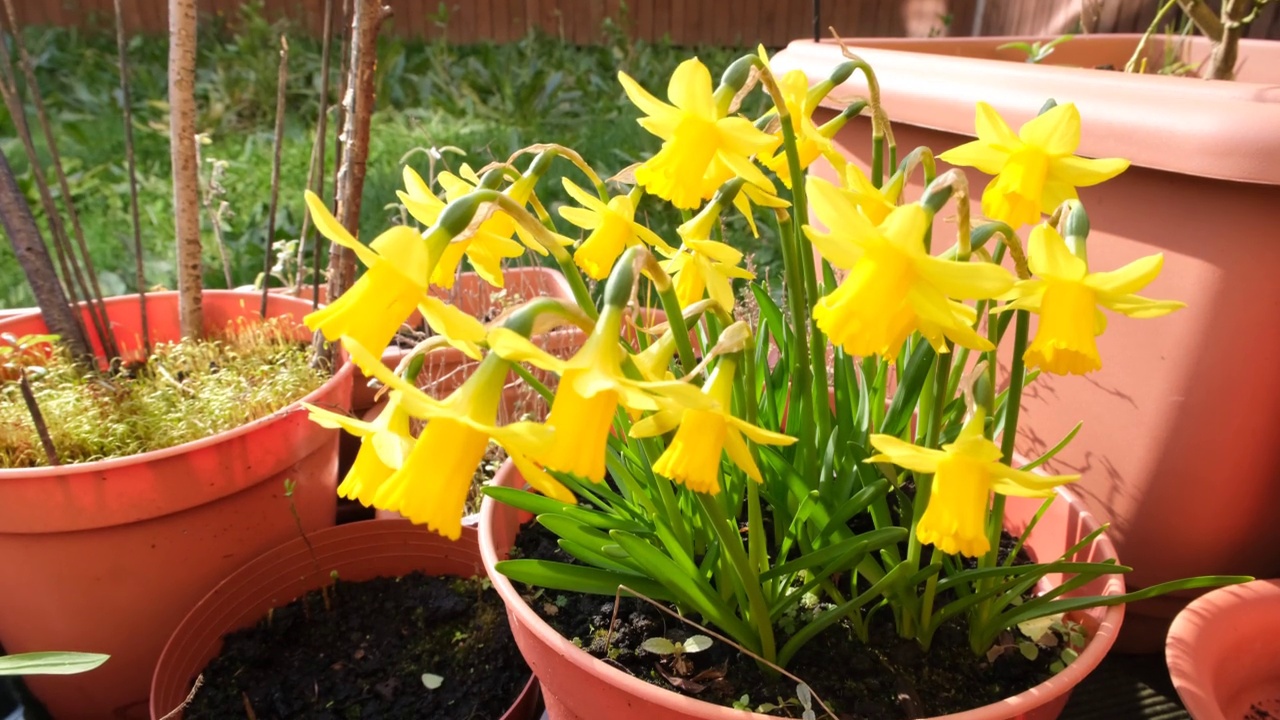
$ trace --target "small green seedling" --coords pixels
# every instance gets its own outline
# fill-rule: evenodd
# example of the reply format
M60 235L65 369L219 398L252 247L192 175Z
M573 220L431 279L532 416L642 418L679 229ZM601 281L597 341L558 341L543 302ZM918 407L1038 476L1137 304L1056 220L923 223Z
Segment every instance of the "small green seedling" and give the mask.
M1035 64L1042 62L1053 53L1056 46L1075 37L1071 34L1066 34L1047 42L1035 42L1031 43L1021 42L1012 42L998 46L998 50L1015 49L1023 51L1027 56L1024 62Z
M109 659L109 655L94 653L68 652L32 652L4 656L0 656L0 676L23 675L66 675L82 673L97 668Z
M442 676L430 673L423 673L421 676L421 680L424 686L425 687L430 690L435 690L442 686L444 679Z
M679 675L687 674L691 668L688 660L683 657L687 654L701 652L711 647L713 642L709 637L702 635L693 635L682 642L669 640L663 637L656 637L647 639L641 644L641 649L654 654L665 656L671 656L673 669Z

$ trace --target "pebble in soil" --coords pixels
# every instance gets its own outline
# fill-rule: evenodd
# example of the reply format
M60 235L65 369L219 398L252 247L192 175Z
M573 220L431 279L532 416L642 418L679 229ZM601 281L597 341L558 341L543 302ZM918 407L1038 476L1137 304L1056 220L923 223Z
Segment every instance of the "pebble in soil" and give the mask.
M417 572L398 578L381 578L359 583L338 581L328 589L328 609L322 593L314 592L270 614L253 626L226 636L221 654L203 670L204 682L183 716L189 720L238 718L331 720L372 719L497 720L507 711L531 676L512 638L501 600L484 580L430 577ZM427 688L439 677L439 687Z
M834 626L809 643L786 669L799 677L844 720L906 720L967 710L1004 699L1030 688L1052 676L1048 666L1060 655L1050 649L1031 662L1011 648L992 662L972 654L964 627L953 623L940 628L928 653L923 652L915 641L898 637L887 611L872 616L870 643L862 643L847 626ZM753 660L719 640L705 651L684 655L679 661L688 665L678 673L672 657L656 655L640 648L647 638L660 637L680 642L701 632L637 599L622 599L611 634L607 631L614 617L614 598L524 587L523 592L531 607L552 627L596 657L646 682L717 704L756 710L765 704L777 706L768 712L781 717L802 717L795 682L765 676ZM556 545L556 536L537 523L530 523L519 533L512 556L576 562ZM813 704L818 717L824 716L818 704Z

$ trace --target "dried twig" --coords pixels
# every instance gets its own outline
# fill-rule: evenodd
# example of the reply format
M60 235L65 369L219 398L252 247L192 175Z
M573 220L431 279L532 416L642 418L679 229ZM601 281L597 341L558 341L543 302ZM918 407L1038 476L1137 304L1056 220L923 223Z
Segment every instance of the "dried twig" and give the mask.
M188 695L181 704L160 718L160 720L174 720L193 700L197 692L203 684L203 674L199 674L195 680L192 688Z
M319 197L323 198L327 133L327 120L330 107L330 86L331 80L330 65L332 41L334 30L334 0L325 0L324 17L324 37L322 45L321 72L321 83L322 93L315 141L313 145L312 164L309 169L308 184ZM313 286L313 309L319 305L320 271L320 240L318 236L314 241L312 262L313 270L312 278ZM296 287L301 287L303 269L305 265L305 251L309 214L304 213L302 228L299 240Z
M134 238L135 278L140 307L141 329L145 353L150 354L151 347L146 297L146 284L140 222L135 152L133 141L131 98L127 58L127 49L125 31L120 0L113 0L116 22L118 58L124 127L125 149L130 190L130 205Z
M45 452L49 466L56 466L61 464L46 423L30 385L25 368L19 367L19 388L32 420L42 446Z
M606 637L606 654L609 648L613 628L616 623L621 594L624 590L632 596L685 624L689 625L733 647L742 653L767 666L797 683L808 687L814 699L833 720L839 720L839 716L824 702L812 688L800 678L772 662L754 653L731 639L674 612L655 601L625 585L619 584L615 594L615 601L613 613Z
M273 158L267 232L264 244L264 261L262 283L263 282L260 313L264 319L267 315L267 311L273 243L275 234L282 148L283 143L286 91L288 75L288 42L285 36L281 34L280 41L281 46L278 76L275 133L274 138L275 144Z

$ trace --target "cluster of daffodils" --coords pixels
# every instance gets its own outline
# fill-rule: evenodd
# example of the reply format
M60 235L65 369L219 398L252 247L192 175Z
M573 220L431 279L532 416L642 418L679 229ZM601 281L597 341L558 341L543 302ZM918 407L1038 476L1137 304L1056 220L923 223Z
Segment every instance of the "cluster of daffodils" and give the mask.
M400 201L421 227L395 226L366 245L345 232L314 196L307 201L318 228L333 242L353 250L368 270L350 291L306 320L386 388L386 409L369 422L311 407L314 420L361 436L360 454L338 493L456 537L475 470L491 442L501 446L532 489L487 488L492 497L538 514L579 566L520 559L499 565L510 577L543 586L613 595L620 584L695 614L763 658L783 665L812 637L838 621L866 638L869 612L887 605L901 632L927 646L943 622L968 620L973 650L984 653L1006 627L1059 609L1054 597L1026 600L1028 571L962 580L954 554L994 569L1005 496L1047 497L1077 477L1040 475L1011 466L1021 393L1036 374L1085 374L1103 367L1095 337L1106 329L1104 310L1136 318L1158 317L1182 306L1135 295L1159 274L1158 254L1112 270L1091 270L1086 255L1087 217L1075 191L1124 172L1124 160L1077 157L1081 121L1074 105L1052 103L1015 133L988 104L977 105L976 139L937 158L993 176L981 195L982 225L971 224L966 177L956 169L934 178L932 152L918 148L899 164L877 99L859 100L820 125L813 111L856 71L875 81L871 69L855 57L815 84L798 70L775 78L762 51L731 64L717 86L705 65L692 58L675 69L663 101L623 73L618 80L661 145L654 155L605 181L567 147L539 145L486 169L439 176L439 192L408 168ZM575 302L536 298L487 326L437 298L431 288L450 288L463 257L486 282L503 287L503 262L529 251L551 258L567 276ZM474 373L449 397L435 398L381 363L380 352L416 307L435 335L415 353L449 345L479 361ZM783 262L783 286L772 291L754 282L725 220L731 211L745 215L752 234L758 218L770 218ZM497 424L503 389L515 372L551 402L546 421ZM873 117L873 165L867 174L835 152L832 137L863 112ZM562 180L573 205L548 210L537 197L541 178L555 162L571 163L582 180ZM675 237L661 237L642 222L636 208L650 195L684 215ZM537 340L557 324L577 327L584 342L568 360L549 355ZM666 320L631 332L637 296L659 298ZM956 219L955 241L946 248L932 232L946 206ZM741 115L742 101L760 87L772 102L759 118ZM938 585L972 585L949 596L982 600L941 607ZM836 183L808 175L808 166L821 159L835 170ZM996 349L1009 339L1013 367L1001 374ZM1078 566L1079 578L1119 571L1115 565ZM531 367L556 375L553 389L532 380ZM904 189L921 172L925 191L913 200ZM426 422L418 438L409 433L411 417Z

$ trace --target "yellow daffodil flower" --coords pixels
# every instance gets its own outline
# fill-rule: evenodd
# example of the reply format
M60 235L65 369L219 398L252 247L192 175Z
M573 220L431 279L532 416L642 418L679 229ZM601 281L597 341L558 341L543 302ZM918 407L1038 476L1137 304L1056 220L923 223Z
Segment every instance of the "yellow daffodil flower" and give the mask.
M817 302L813 314L820 329L852 355L895 358L908 335L917 330L940 352L946 352L945 340L980 351L993 349L989 341L974 331L975 311L951 298L977 299L997 297L1011 288L1015 280L1004 268L988 263L964 263L933 258L924 250L923 237L931 221L928 213L918 202L893 209L877 227L859 211L850 194L821 179L809 177L806 187L815 216L832 231L824 233L809 225L803 229L819 251L833 266L850 271L837 289Z
M938 159L954 165L972 167L995 177L987 186L982 197L982 211L987 218L1006 222L1015 229L1038 222L1042 213L1049 214L1065 201L1078 198L1076 188L1095 185L1118 175L1128 167L1129 161L1121 159L1087 159L1073 155L1079 146L1081 124L1078 109L1071 103L1056 106L1025 123L1016 135L989 104L978 102L975 122L978 139L942 153Z
M546 423L554 432L551 440L532 454L545 468L578 476L598 483L604 480L606 444L618 405L641 411L655 410L659 407L651 392L660 391L688 399L691 393L679 391L686 389L696 394L696 388L680 382L647 383L629 380L622 373L623 350L620 343L621 313L619 308L606 307L594 331L576 354L567 361L554 357L518 334L505 328L497 328L489 332L488 343L491 351L508 360L528 363L541 369L558 373L560 380Z
M746 219L753 237L759 237L758 227L754 215L753 204L776 210L790 207L791 203L771 192L750 184L744 184L734 198L733 205Z
M891 435L873 434L869 439L879 453L866 461L891 463L916 473L933 474L927 506L915 531L920 543L932 544L945 553L978 557L989 551L990 544L986 531L986 519L991 493L1025 497L1049 497L1056 486L1076 481L1080 475L1045 476L1012 468L999 462L1003 454L994 443L983 436L983 413L980 408L965 425L954 443L943 445L941 450L919 447Z
M668 258L659 264L671 276L675 284L677 297L682 307L687 307L699 301L706 295L727 311L731 311L734 306L734 296L731 282L732 278L753 279L753 273L737 266L743 260L743 253L727 244L710 239L712 228L719 218L718 208L709 204L703 211L676 229L684 242L679 251L662 253Z
M444 401L435 400L376 361L373 375L399 395L399 407L409 415L428 420L425 428L396 469L375 485L364 477L352 483L366 499L371 491L373 506L393 511L450 539L459 539L466 500L491 438L497 442L514 458L525 464L527 451L550 440L548 431L536 423L522 422L500 427L495 425L508 364L496 357L485 359L468 380ZM546 474L525 477L538 491L565 502L575 502L573 494ZM347 336L342 341L353 359L378 360L371 353ZM378 460L386 462L381 452Z
M364 421L304 403L311 420L326 428L341 429L361 438L360 447L353 464L337 490L338 496L358 501L366 507L371 507L381 485L400 468L413 445L410 429L410 417L401 403L403 395L398 391L390 391L386 408L372 421Z
M606 203L581 188L565 177L562 183L567 193L584 208L563 207L558 211L567 222L591 232L574 253L574 261L591 279L602 280L606 278L618 258L627 247L641 243L657 248L671 250L665 242L648 228L634 221L635 205L631 197L624 195L615 196Z
M752 163L751 157L773 151L779 139L758 129L746 118L725 116L714 101L711 74L697 58L690 58L677 67L669 83L668 96L672 105L658 100L622 71L618 76L629 99L647 115L638 121L643 128L665 141L659 152L635 170L635 179L646 191L665 199L680 209L695 209L705 200L711 198L720 186L735 175L762 188L772 189L772 184L759 168Z
M898 205L902 194L904 178L903 174L896 174L881 188L876 188L862 171L851 162L844 165L842 190L846 192L849 199L865 217L875 225L881 224Z
M755 426L732 415L730 411L735 364L727 359L720 362L704 385L702 403L692 407L667 407L635 424L630 432L633 437L642 438L662 435L675 429L676 433L670 444L654 464L653 471L696 491L713 495L720 491L721 461L724 454L750 478L759 484L763 479L743 436L758 444L775 445L789 445L795 442L795 438Z
M1028 264L1035 278L1017 283L1009 295L1014 301L1000 309L1024 309L1040 314L1039 326L1024 355L1025 364L1055 374L1084 374L1100 369L1103 365L1094 339L1106 329L1106 320L1099 307L1137 318L1159 317L1184 307L1185 303L1149 299L1133 294L1154 280L1162 269L1163 255L1157 254L1137 260L1115 271L1090 273L1085 260L1072 254L1061 235L1049 225L1043 224L1033 229L1030 236Z
M806 74L800 70L791 70L778 79L778 84L795 133L800 169L805 169L821 156L835 154L834 147L831 139L844 123L828 123L819 129L811 119L817 104L816 99L809 96L809 86ZM788 159L784 148L779 148L773 156L761 161L765 166L774 172L786 187L790 188L792 181ZM776 135L781 143L781 129Z
M447 289L453 286L462 257L466 256L477 273L489 284L500 288L504 286L502 261L523 255L523 246L511 238L517 232L525 243L541 254L547 254L533 239L525 239L515 220L502 211L495 211L492 216L483 221L473 233L449 244L441 256L430 278L432 284ZM442 201L432 193L425 182L416 171L407 166L402 170L406 189L396 193L411 215L420 223L429 227L435 223L446 204L475 190L480 180L469 166L464 165L460 170L462 178L447 172L441 174L438 179L445 190L446 201ZM517 182L508 191L512 198L522 203L527 202L531 194L532 184Z
M417 304L426 299L427 279L431 273L428 247L419 233L405 226L392 227L366 246L354 238L334 217L315 194L307 191L306 202L317 229L333 243L350 249L368 269L346 292L330 304L307 315L303 320L310 330L319 330L330 343L343 336L351 336L364 347L384 349ZM367 373L371 369L357 361L358 366ZM380 359L373 363L381 367Z

